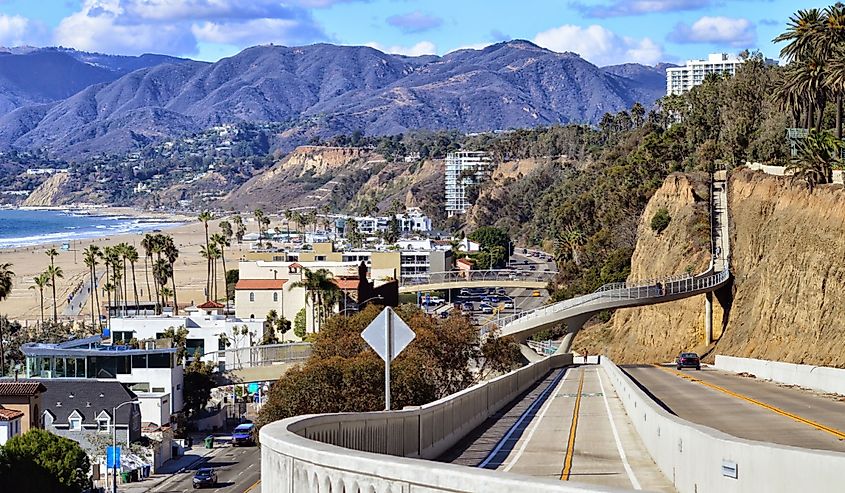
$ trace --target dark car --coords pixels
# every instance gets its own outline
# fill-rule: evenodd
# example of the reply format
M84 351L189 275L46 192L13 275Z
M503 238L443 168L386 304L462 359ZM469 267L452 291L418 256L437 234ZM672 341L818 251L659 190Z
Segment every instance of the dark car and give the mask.
M251 423L245 423L237 426L234 430L232 436L232 446L245 445L255 445L254 436L254 425Z
M201 468L196 471L192 481L194 489L207 486L216 487L218 481L216 473L213 468Z
M676 367L679 371L684 368L694 368L697 370L701 370L699 354L695 353L689 352L685 352L680 354L677 358L676 363Z

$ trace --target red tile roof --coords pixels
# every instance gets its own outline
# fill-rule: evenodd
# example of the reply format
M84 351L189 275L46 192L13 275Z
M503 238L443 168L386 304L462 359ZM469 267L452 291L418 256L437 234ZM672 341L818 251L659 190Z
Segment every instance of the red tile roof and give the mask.
M46 388L41 382L0 382L0 396L6 395L7 396L33 395L39 392L45 392Z
M235 289L240 290L281 290L287 281L286 279L241 279L236 283Z
M332 281L342 290L356 290L358 287L359 279L355 278L333 278Z
M290 263L289 268L303 268L303 265L302 265L297 262L295 262L291 264Z
M204 309L216 309L223 308L226 306L225 305L209 300L202 304L197 306L197 308Z
M23 412L16 410L8 409L0 407L0 420L4 421L8 421L19 418L23 416Z

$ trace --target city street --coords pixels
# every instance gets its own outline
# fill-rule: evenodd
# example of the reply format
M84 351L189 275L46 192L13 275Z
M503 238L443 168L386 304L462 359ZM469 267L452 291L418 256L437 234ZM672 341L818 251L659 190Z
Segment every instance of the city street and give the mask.
M217 473L219 482L217 488L206 488L207 491L230 493L255 493L260 491L260 462L261 458L260 447L256 446L244 447L232 447L228 444L216 449L210 454L188 468L183 472L178 472L148 490L151 493L179 493L188 491L193 489L192 478L197 469L205 467L213 467Z

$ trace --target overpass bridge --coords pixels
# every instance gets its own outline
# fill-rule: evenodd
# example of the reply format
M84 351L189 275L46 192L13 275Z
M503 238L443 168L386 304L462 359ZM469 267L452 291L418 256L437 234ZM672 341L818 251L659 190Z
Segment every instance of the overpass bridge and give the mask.
M307 360L311 353L311 343L283 343L277 344L256 346L228 349L215 352L218 356L218 373L215 373L215 382L220 386L236 383L249 383L276 380L291 367Z
M461 288L514 288L541 289L546 287L550 281L554 279L557 272L520 269L500 269L492 270L451 271L430 273L418 278L404 279L400 282L399 293L409 293L445 290Z
M687 274L645 281L607 284L593 293L498 319L501 336L510 336L519 341L524 341L534 333L565 324L566 334L557 351L564 354L570 351L573 339L585 322L598 312L611 309L635 307L668 302L705 294L706 323L704 339L708 345L712 340L712 293L730 283L730 248L728 226L727 193L727 183L724 172L718 172L710 187L711 207L711 260L707 270L695 276Z

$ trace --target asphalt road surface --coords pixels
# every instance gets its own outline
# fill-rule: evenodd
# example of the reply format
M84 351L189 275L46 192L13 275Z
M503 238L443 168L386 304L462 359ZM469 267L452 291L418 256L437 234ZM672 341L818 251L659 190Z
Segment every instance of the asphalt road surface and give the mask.
M777 384L705 367L700 371L686 369L680 372L672 366L626 365L621 367L666 408L683 419L716 429L734 436L747 439L813 449L845 452L845 404L839 397Z
M204 488L203 491L208 491L224 493L256 493L260 491L260 447L256 446L246 447L237 447L225 446L213 455L192 466L184 472L175 474L150 491L157 493L181 493L193 490L192 479L196 470L205 467L212 467L216 470L218 477L218 486L214 488Z

